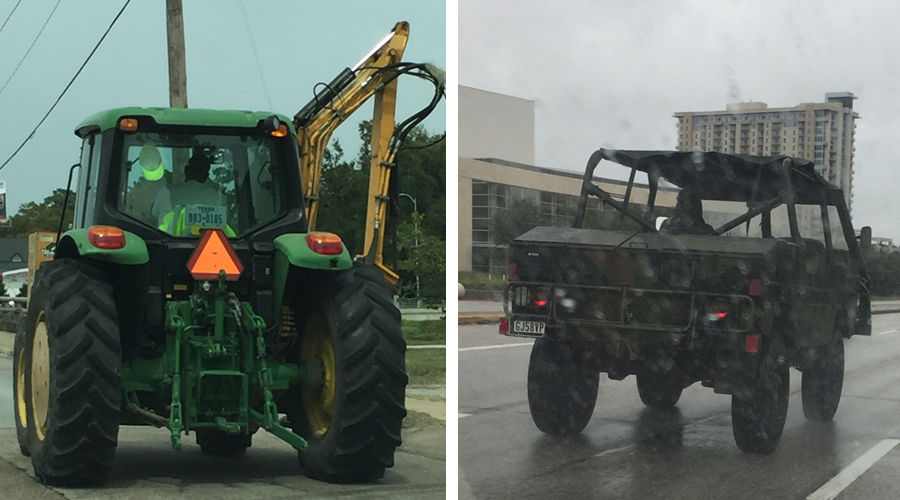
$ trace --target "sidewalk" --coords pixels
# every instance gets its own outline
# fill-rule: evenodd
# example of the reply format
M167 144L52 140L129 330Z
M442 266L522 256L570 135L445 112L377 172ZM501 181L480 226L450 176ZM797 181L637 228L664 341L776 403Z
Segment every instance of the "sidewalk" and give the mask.
M442 386L437 386L433 387L407 387L406 409L424 413L446 422L446 387ZM14 340L14 334L9 332L0 331L0 357L12 357ZM441 401L437 398L444 399Z
M498 323L500 318L504 316L502 302L496 301L468 300L460 300L458 303L458 325L479 324L485 324Z

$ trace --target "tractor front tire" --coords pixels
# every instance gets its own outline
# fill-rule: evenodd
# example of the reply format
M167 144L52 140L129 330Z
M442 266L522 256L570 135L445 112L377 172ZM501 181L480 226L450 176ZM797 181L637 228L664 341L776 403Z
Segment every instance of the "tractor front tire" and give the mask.
M234 435L228 434L219 429L198 429L196 432L196 442L200 447L202 453L213 456L226 458L239 456L244 454L251 443L252 436L248 434L238 434Z
M306 296L312 308L300 337L300 357L320 368L322 378L317 383L291 388L289 418L294 430L308 441L308 449L299 452L300 465L311 477L330 482L370 482L383 477L385 469L393 466L395 449L400 446L402 422L405 415L405 390L408 380L405 369L406 345L401 333L400 312L394 304L391 290L378 269L368 265L354 265L352 269L316 275L323 280Z
M17 439L21 453L26 456L30 456L30 450L28 444L28 427L31 417L30 398L27 396L30 390L28 384L28 365L26 361L26 335L24 323L20 321L14 341L13 358L14 368L13 392Z
M599 384L599 368L593 366L591 359L593 352L581 342L535 339L529 363L527 379L527 393L530 412L534 423L540 431L553 435L568 435L580 433L590 421L596 402Z
M120 415L121 389L121 348L117 315L113 291L103 270L90 263L68 258L62 258L42 264L36 275L27 315L25 356L28 373L28 394L32 417L28 427L30 452L35 475L41 483L57 486L97 486L106 482L116 449Z

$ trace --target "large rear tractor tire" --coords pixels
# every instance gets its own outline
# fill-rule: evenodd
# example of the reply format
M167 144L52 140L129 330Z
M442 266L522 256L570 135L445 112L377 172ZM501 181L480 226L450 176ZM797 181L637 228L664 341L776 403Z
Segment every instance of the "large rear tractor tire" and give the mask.
M30 390L28 385L28 365L26 361L26 336L24 324L20 321L14 341L13 357L14 367L13 392L17 439L21 453L26 456L30 456L30 450L28 444L28 426L31 419L31 413L30 400L27 396Z
M308 317L300 335L300 358L316 363L321 375L320 380L305 387L293 387L289 396L288 415L294 430L309 442L308 448L298 453L300 464L311 477L330 482L370 482L383 477L385 469L393 466L395 449L400 446L402 422L405 415L405 390L408 380L405 369L406 345L401 333L400 312L394 304L391 290L378 269L368 265L356 265L350 270L320 274L323 281L316 284L315 292L307 296L313 311Z
M200 447L202 453L213 456L226 458L231 457L236 457L245 454L248 447L250 447L252 436L248 434L238 434L234 435L228 434L219 429L198 429L196 432L196 442Z
M595 369L591 359L592 351L580 342L556 341L537 339L534 343L530 359L527 380L528 402L533 421L539 430L550 435L568 435L580 433L590 421L596 402L599 383L599 369Z
M117 445L121 395L121 349L117 315L112 287L101 269L89 263L66 258L43 263L36 276L27 315L25 357L28 373L28 395L32 417L28 427L28 443L35 475L43 484L63 486L92 486L105 484Z
M641 371L636 375L638 392L642 402L648 407L661 410L671 409L677 404L683 391L683 388L679 381L673 381L671 377L667 377L663 374L646 371Z
M764 454L772 453L777 447L784 428L788 407L790 390L789 367L786 350L781 340L776 338L767 338L762 340L763 346L757 376L749 396L732 395L732 423L734 438L739 449L746 452Z
M811 365L802 372L802 390L801 388L803 412L806 419L817 422L827 422L833 419L836 412L841 398L844 370L844 350L843 339L839 338L836 342L817 348Z

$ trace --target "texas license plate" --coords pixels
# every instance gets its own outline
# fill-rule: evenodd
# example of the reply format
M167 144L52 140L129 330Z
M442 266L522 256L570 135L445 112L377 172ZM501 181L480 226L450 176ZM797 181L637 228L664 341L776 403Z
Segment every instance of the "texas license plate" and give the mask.
M223 228L227 226L227 211L225 206L188 205L185 210L185 224L192 228L192 234L199 234L204 228Z
M543 335L544 333L546 324L544 322L530 321L513 321L513 333L517 333L537 335Z

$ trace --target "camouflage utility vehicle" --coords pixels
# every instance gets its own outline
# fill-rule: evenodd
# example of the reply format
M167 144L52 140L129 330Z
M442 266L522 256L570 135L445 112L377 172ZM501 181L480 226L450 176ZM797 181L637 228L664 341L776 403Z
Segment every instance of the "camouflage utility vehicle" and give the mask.
M539 430L551 434L578 434L592 418L601 371L618 380L635 374L640 398L649 407L663 409L676 405L684 388L698 381L718 393L731 395L733 434L740 450L767 454L777 447L785 422L789 396L789 367L801 370L803 412L808 420L832 420L841 398L844 363L844 338L871 333L871 308L859 249L871 243L870 227L854 233L843 191L827 181L811 161L783 156L757 157L716 153L599 150L589 159L573 227L538 227L517 238L509 248L509 283L504 292L506 318L501 323L501 334L535 338L528 374L528 400L533 419ZM603 158L632 169L625 193L612 194L593 185L593 171ZM596 230L583 228L605 205L619 211L620 230ZM678 201L671 216L658 227L656 200L676 195ZM636 174L646 177L646 186L636 186Z

